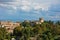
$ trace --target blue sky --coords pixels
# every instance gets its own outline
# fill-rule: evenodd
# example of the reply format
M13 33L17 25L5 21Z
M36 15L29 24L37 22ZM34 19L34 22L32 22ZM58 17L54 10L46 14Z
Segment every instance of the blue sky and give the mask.
M15 21L28 20L36 20L40 17L42 17L46 20L51 20L55 21L56 20L60 20L60 0L0 0L0 20L11 20Z

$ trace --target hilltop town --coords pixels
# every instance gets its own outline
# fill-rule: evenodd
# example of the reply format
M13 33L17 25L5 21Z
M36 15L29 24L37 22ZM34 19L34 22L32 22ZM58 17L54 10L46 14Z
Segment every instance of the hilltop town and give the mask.
M8 33L13 33L13 29L16 27L20 26L21 23L20 22L16 22L8 21L0 21L0 27L5 27ZM32 21L26 20L23 22L28 22L29 24L29 21L32 27L34 24L40 24L44 22L44 20L45 19L41 18L38 20Z
M5 21L0 21L0 37L1 35L0 40L60 40L60 21L57 21L55 24L53 21L49 20L50 21L46 21L42 18L37 19L39 20L33 20L35 21L30 20L32 21L26 20L22 21L24 22L19 22Z

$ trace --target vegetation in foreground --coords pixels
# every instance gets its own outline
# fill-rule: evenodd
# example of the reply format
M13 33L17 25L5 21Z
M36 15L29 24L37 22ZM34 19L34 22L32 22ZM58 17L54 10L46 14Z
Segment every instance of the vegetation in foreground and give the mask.
M17 40L33 40L31 39L36 40L60 40L60 21L58 21L55 23L52 21L46 21L41 24L34 24L32 27L31 24L28 22L23 22L22 21L21 26L17 27L13 30L13 33L8 33L7 35L6 29L1 27L0 28L0 40L12 40L10 39L15 38Z

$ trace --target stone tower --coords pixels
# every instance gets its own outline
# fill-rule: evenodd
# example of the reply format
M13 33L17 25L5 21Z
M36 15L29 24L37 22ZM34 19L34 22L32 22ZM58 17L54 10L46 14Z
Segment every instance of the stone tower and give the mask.
M43 18L39 18L39 22L43 23L44 21L44 19Z

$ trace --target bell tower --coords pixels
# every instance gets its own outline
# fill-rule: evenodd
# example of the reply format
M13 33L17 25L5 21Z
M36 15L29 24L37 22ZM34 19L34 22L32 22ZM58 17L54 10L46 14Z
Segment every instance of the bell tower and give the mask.
M44 19L43 18L39 18L39 22L43 23L44 21Z

